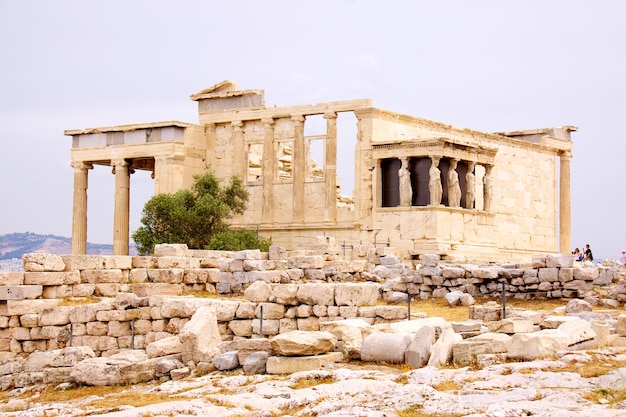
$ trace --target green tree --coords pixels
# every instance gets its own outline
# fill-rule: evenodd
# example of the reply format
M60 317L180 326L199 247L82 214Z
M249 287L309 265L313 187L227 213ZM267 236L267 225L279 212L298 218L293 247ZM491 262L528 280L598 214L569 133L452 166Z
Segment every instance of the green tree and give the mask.
M215 235L231 232L226 221L235 214L242 214L246 208L248 197L248 192L240 178L233 176L227 186L222 187L213 173L208 172L204 174L194 176L195 181L191 189L180 190L173 194L162 193L153 196L144 206L141 220L142 226L133 233L132 237L140 254L144 255L152 253L155 245L162 243L176 243L187 244L190 249L201 249L210 248L211 240Z

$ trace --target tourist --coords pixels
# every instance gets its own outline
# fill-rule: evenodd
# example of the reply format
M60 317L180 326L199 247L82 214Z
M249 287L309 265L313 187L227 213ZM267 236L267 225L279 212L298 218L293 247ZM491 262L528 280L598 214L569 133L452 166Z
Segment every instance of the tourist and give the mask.
M621 253L621 259L622 266L626 266L626 250L622 250Z
M580 251L578 247L572 252L572 255L574 255L574 260L577 261L582 261L584 257L583 256L582 252Z
M589 244L586 244L585 246L584 259L586 261L593 261L593 255Z

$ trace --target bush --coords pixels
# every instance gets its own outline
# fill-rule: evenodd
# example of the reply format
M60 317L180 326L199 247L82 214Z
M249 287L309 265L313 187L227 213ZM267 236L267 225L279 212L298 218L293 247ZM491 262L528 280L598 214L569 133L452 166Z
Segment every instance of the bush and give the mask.
M271 241L260 237L255 231L245 230L235 230L229 229L218 232L213 236L207 249L236 251L248 249L259 249L264 252L269 251L269 246L271 245Z
M195 181L191 190L180 190L174 194L164 193L157 194L150 199L143 208L141 221L142 226L131 235L141 256L152 253L155 245L163 243L177 244L186 244L191 249L203 249L210 246L211 239L217 234L228 230L227 219L231 218L233 214L242 214L245 210L248 198L248 192L239 177L233 176L227 186L221 187L217 178L210 172L194 176Z

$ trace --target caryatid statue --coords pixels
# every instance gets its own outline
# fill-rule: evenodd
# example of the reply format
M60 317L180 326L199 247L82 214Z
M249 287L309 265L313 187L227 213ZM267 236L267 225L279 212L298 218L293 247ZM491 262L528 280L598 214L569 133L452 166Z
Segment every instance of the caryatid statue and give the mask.
M468 167L466 175L466 198L465 200L467 209L473 209L475 201L475 176L474 172L475 164L474 162L468 162Z
M408 169L408 159L403 157L402 161L402 165L398 171L399 182L400 198L400 206L411 206L412 200L412 189L411 184L410 173Z
M438 157L431 156L431 166L429 170L429 181L430 203L432 205L440 205L442 197L443 192L441 180L441 172L438 167L439 162L440 158Z
M460 207L461 194L461 190L459 181L459 177L456 169L458 162L455 158L450 161L450 167L448 171L448 205L451 207Z

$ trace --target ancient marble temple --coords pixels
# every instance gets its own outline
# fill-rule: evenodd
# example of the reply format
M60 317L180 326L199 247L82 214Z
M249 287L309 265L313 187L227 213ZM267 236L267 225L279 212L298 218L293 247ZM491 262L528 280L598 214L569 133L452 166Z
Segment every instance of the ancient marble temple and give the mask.
M224 81L190 96L198 103L199 123L160 122L64 131L72 139L71 158L74 171L74 192L72 246L73 254L85 253L87 238L87 191L89 170L96 165L110 166L115 177L114 254L128 254L129 242L129 199L130 177L135 170L151 170L155 193L170 193L193 184L193 176L209 170L225 181L233 175L241 176L251 195L246 213L231 220L234 227L258 230L261 235L288 249L308 248L325 235L349 247L383 245L394 248L397 254L406 260L427 253L455 259L480 260L528 259L532 253L570 252L570 164L573 126L494 133L475 131L373 107L370 99L363 99L284 107L265 105L264 90L240 90L236 82ZM341 179L337 173L348 166L350 172Z

